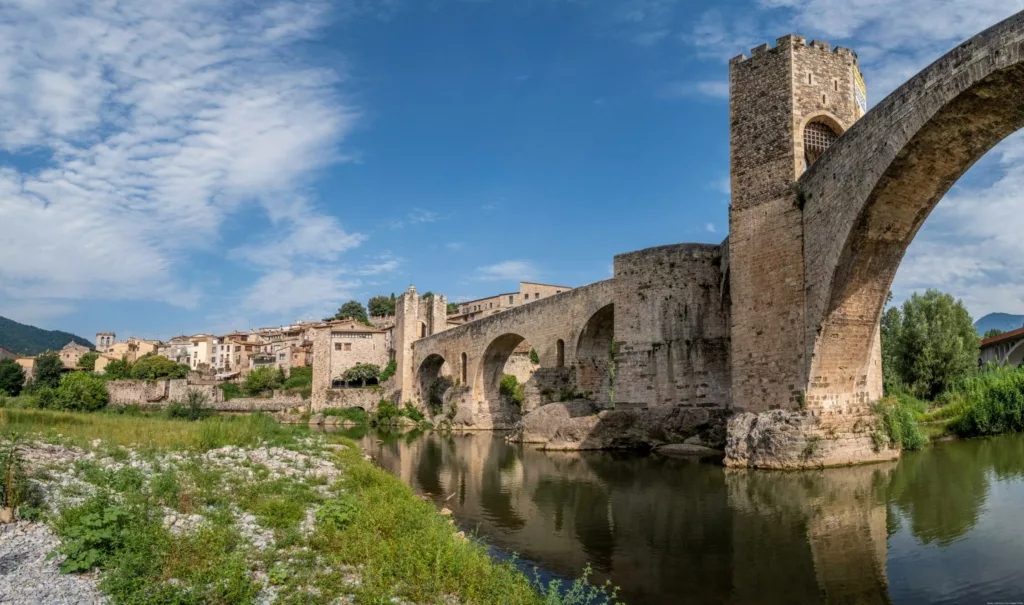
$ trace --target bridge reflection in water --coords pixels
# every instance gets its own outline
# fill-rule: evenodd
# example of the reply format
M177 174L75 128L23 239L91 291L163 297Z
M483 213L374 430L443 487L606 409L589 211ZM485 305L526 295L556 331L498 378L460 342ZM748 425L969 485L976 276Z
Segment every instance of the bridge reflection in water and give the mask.
M490 544L534 562L553 573L573 578L589 562L601 582L607 577L620 586L626 603L827 603L958 602L966 598L988 600L1024 595L1024 582L1014 564L1024 556L1024 532L1014 512L1024 499L1024 436L991 441L945 444L893 463L800 472L727 471L714 464L658 456L601 452L551 454L505 443L500 435L484 433L454 435L377 433L362 438L362 446L382 465L440 504L452 509L461 528L474 530ZM976 528L998 522L1001 514L1007 526L997 533ZM989 498L992 483L999 483L1004 498Z

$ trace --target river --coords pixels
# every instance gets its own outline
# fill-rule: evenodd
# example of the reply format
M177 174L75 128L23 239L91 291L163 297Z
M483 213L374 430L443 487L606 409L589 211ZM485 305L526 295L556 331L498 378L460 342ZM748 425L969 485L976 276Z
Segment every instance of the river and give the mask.
M1024 595L1024 435L940 443L891 463L803 472L733 471L714 463L648 454L603 452L551 453L505 443L502 435L489 433L445 434L428 432L399 435L386 433L354 434L377 462L441 505L451 509L459 526L473 532L499 552L513 553L556 575L575 578L589 562L597 580L611 579L628 605L694 603L1022 603Z

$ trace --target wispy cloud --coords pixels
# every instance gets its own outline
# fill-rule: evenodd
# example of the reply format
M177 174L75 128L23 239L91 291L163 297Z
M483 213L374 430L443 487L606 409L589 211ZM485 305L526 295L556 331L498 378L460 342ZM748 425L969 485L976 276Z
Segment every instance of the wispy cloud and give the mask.
M445 248L452 251L459 251L465 248L465 243L461 242L448 242L444 244Z
M316 269L296 272L282 269L273 271L260 278L249 291L244 300L244 308L252 314L292 316L315 312L324 313L353 298L354 293L361 285L360 280L346 279L340 270Z
M406 226L419 224L436 222L440 217L436 212L415 208L406 214L403 218L390 221L387 226L391 229L400 229Z
M714 224L712 223L706 223L705 226L705 230L709 233L716 233L716 228Z
M486 281L511 280L526 280L533 279L537 273L536 269L529 261L515 260L509 260L491 265L479 267L476 271L478 279Z
M16 156L28 152L47 155L46 167L36 171L0 170L0 220L7 236L0 239L0 256L18 261L0 265L0 299L43 302L65 309L68 301L95 297L158 300L174 304L195 300L181 262L189 251L214 246L226 217L243 209L264 211L282 234L269 245L286 258L282 262L247 246L239 249L237 257L274 268L318 255L303 244L301 234L313 230L340 243L327 243L326 258L359 243L361 236L345 233L335 219L319 214L313 204L304 204L302 218L293 218L294 192L322 165L345 160L337 147L358 119L358 112L337 92L344 75L305 63L291 50L294 43L318 35L330 5L321 2L211 3L190 0L99 2L80 0L41 0L6 4L0 22L0 149Z
M361 276L373 276L388 273L395 271L401 266L402 260L388 255L381 255L376 261L362 266L354 272Z
M688 98L701 97L719 100L724 100L729 98L729 84L727 80L712 80L713 81L677 82L668 84L663 88L662 95L668 98Z

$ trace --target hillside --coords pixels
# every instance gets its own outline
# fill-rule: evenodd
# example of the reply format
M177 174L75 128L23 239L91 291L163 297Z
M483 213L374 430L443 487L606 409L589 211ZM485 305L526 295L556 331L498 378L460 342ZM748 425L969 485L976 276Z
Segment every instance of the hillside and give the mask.
M1016 315L1004 313L990 313L977 320L974 325L976 330L979 335L983 335L988 330L995 328L1005 331L1015 330L1024 326L1024 315Z
M66 332L53 330L46 330L16 322L0 316L0 345L20 354L35 355L48 350L59 350L72 340L90 348L94 347L91 342L81 337Z

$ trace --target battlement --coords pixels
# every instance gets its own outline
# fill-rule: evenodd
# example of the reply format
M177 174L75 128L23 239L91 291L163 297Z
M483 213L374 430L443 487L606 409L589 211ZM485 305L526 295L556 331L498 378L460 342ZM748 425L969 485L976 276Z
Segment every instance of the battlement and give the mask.
M810 49L823 52L828 52L841 56L849 56L856 62L857 56L853 50L845 47L837 47L833 49L828 42L813 40L808 44L805 37L794 34L790 34L777 39L775 46L764 43L751 49L749 58L743 54L738 55L730 60L730 65L741 63L745 61L782 50Z

